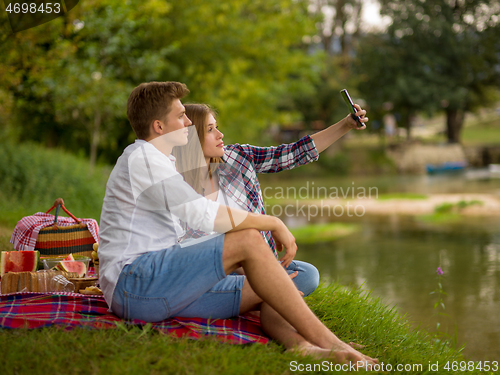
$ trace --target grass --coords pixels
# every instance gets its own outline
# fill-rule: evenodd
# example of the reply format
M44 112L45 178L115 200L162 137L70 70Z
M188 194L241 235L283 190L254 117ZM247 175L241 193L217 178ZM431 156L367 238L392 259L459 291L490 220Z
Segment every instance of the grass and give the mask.
M75 329L69 331L59 327L50 327L36 330L16 329L0 329L0 352L2 356L2 374L104 374L108 375L137 374L288 374L305 372L292 370L292 360L297 365L321 366L321 362L299 357L291 353L285 353L283 347L274 342L267 345L247 345L243 346L224 344L210 338L198 341L172 338L152 330L148 326L128 328L124 325L118 325L116 329L104 330ZM352 341L367 346L362 352L392 366L403 365L422 365L422 371L396 372L423 375L429 362L443 364L449 361L464 361L461 351L434 334L413 328L408 320L394 309L365 291L345 287L337 283L327 285L321 285L306 301L319 318L344 341ZM10 234L0 235L0 249L11 249L12 245L8 243ZM9 229L0 227L2 233L8 233ZM448 373L446 370L432 373ZM320 370L307 373L322 373ZM343 372L327 371L334 374Z
M54 327L35 330L0 330L0 352L3 358L3 374L145 374L288 374L297 372L291 370L291 361L301 364L320 364L321 362L283 352L283 348L273 342L268 345L257 345L236 346L220 343L212 339L196 341L172 338L152 330L147 325L141 328L135 327L130 330L121 325L117 329L95 331L83 329L69 331ZM381 362L394 368L398 365L422 365L422 371L402 371L397 373L425 374L429 362L444 364L448 361L463 361L461 350L453 348L450 344L422 331L412 328L407 320L396 311L359 289L350 289L337 284L323 285L307 299L308 304L329 328L345 341L353 341L367 346L362 351L369 356L378 357ZM433 373L449 373L445 370ZM333 370L326 373L341 373Z
M356 232L360 229L359 225L347 223L333 222L335 223L316 224L312 224L290 229L297 242L304 243L309 243L326 242L338 239L352 234Z
M446 202L439 205L435 207L435 213L446 213L459 212L463 209L469 206L478 205L483 205L483 202L478 200L464 201L466 200L460 200L460 201L456 203L452 203Z
M487 145L496 144L500 144L500 116L491 115L486 119L475 119L471 121L469 126L465 126L462 132L462 143L467 146Z
M457 223L463 221L464 217L461 213L462 210L470 206L477 205L483 205L483 201L475 200L466 201L462 200L456 203L445 202L436 206L434 209L434 213L427 215L420 215L416 218L419 220L426 223L437 224L448 224Z

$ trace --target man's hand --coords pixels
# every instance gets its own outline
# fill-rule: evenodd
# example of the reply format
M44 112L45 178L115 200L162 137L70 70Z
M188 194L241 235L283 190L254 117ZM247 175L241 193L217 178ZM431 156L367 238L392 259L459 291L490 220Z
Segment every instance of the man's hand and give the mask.
M281 258L281 262L284 267L288 267L293 260L295 256L297 251L297 247L294 236L291 233L281 220L278 219L279 221L277 228L271 231L271 233L276 245L277 251L280 252L285 248L287 253Z

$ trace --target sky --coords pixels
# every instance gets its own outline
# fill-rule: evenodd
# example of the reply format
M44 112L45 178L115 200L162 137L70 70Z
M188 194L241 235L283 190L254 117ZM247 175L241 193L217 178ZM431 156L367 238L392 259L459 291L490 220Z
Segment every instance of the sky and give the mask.
M363 27L364 31L369 31L375 29L384 30L390 23L390 18L385 16L383 18L380 14L380 4L375 0L365 0L363 6L362 14L362 18L364 21Z

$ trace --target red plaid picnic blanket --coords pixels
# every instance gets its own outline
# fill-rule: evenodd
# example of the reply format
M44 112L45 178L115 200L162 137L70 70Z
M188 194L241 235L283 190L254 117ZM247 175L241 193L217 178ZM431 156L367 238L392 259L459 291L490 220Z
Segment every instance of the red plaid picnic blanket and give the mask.
M39 232L41 229L54 224L54 215L41 212L38 212L33 215L22 218L17 224L11 237L10 242L13 243L16 250L34 250ZM82 223L87 225L87 227L95 240L95 242L99 242L99 236L98 238L99 228L95 219L79 219ZM60 227L75 225L74 218L59 216L57 223Z
M119 322L135 325L143 325L147 322L136 320L126 322L108 311L108 306L102 296L92 296L73 293L49 293L21 292L16 293L0 295L0 328L38 328L56 325L70 329L76 327L85 327L95 329L105 329L116 328ZM265 345L269 340L260 329L260 320L254 316L245 315L237 318L212 320L197 318L172 318L156 323L152 323L153 328L159 331L175 337L185 337L197 339L207 336L214 336L224 342L235 344L260 343Z

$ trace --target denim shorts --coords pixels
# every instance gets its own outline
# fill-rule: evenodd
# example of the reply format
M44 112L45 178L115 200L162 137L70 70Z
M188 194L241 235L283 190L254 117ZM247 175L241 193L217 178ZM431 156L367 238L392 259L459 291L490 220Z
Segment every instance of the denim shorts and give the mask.
M158 251L154 251L142 255L131 264L125 266L122 270L113 295L112 310L116 315L128 320L137 319L149 322L157 322L173 316L209 318L218 319L233 317L239 314L242 287L244 282L244 276L238 275L226 275L223 268L222 253L224 238L224 234L214 236L201 242L193 241L192 245L185 246L177 245Z

